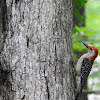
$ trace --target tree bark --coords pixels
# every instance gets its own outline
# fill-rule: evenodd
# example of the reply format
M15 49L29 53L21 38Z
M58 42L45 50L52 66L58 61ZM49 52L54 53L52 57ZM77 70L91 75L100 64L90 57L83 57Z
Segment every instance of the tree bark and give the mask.
M72 33L72 15L73 17L72 10L72 0L3 0L1 5L3 4L1 12L2 14L2 18L0 19L2 30L2 34L1 34L3 42L1 42L2 46L1 53L2 54L0 64L1 62L0 75L1 73L0 86L0 100L74 100L74 86L72 67Z

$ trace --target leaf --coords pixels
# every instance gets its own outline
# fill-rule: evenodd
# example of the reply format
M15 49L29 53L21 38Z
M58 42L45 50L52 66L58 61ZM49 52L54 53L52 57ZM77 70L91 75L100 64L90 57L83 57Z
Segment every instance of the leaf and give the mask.
M82 8L83 5L84 7L87 2L87 0L75 0L73 4L73 7L77 7Z
M88 87L88 89L87 87L88 91L92 90L92 88Z
M73 33L74 33L78 32L80 35L80 32L78 31L79 30L74 27L73 29Z
M80 0L81 2L81 6L85 6L85 5L87 2L87 0Z
M80 4L81 4L79 0L74 0L73 7L79 7L80 9Z
M74 16L76 16L80 22L84 23L84 17L80 14L78 9L76 8L74 8L73 11Z

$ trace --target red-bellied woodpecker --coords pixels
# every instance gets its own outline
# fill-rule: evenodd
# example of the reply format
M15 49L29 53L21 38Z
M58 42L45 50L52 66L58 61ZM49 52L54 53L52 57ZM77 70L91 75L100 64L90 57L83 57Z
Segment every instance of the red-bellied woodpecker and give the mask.
M76 67L76 71L77 77L76 75L77 89L77 95L75 100L77 100L79 94L81 93L84 86L87 80L89 74L92 68L93 63L98 54L98 52L97 48L96 48L93 46L88 46L86 43L82 42L86 47L88 49L88 53L85 54L80 57L77 63Z

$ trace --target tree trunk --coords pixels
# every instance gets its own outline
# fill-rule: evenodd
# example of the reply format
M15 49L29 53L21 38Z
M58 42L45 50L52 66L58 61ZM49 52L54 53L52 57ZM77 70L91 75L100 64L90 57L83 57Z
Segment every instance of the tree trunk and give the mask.
M3 0L1 6L3 3L2 9L0 13L2 14L2 18L0 19L2 32L1 37L2 35L2 40L0 43L2 44L1 49L2 54L1 58L0 83L0 100L74 100L74 89L72 68L73 68L71 63L72 61L72 25L72 0Z

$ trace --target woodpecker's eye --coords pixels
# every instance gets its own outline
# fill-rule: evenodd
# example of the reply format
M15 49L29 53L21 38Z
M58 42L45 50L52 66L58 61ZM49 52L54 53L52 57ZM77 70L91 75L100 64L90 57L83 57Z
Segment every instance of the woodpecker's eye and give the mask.
M92 50L92 48L89 49Z

